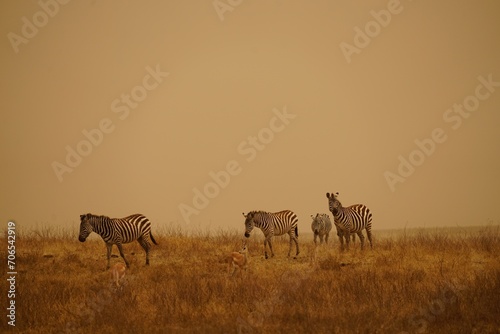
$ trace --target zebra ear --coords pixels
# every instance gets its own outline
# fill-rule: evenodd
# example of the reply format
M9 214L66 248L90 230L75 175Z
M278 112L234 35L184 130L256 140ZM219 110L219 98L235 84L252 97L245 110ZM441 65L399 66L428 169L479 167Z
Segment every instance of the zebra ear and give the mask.
M246 216L244 212L242 213L245 218L247 217L247 214Z
M326 196L328 198L330 198L330 195L327 191Z

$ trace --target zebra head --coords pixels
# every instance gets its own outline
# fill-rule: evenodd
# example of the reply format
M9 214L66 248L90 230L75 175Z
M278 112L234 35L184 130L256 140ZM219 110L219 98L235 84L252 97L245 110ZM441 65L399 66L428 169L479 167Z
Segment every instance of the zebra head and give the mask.
M343 207L342 206L340 202L337 198L339 194L337 191L334 195L334 193L328 194L330 193L326 193L326 197L328 198L329 202L329 210L335 215L339 208Z
M254 218L256 213L257 212L253 211L245 215L243 212L243 216L246 218L245 223L245 231L244 236L247 238L251 237L250 236L250 234L254 227Z
M319 214L319 213L315 216L311 215L311 217L313 220L311 227L315 235L319 235L322 229L324 230L325 228L324 214Z
M89 235L93 232L93 228L90 222L92 216L90 213L85 215L80 215L81 220L79 238L78 238L80 242L84 242Z

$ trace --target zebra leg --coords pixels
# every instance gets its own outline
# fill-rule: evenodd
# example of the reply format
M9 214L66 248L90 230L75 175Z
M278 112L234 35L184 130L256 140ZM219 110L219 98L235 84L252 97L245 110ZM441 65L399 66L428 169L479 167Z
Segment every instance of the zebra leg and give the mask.
M348 230L343 233L345 233L344 237L345 235L346 243L346 250L349 250L350 238L350 231Z
M338 234L339 239L341 247L341 251L345 250L344 249L344 239L343 234Z
M361 250L365 249L364 248L364 241L365 237L363 235L361 231L359 232L357 232L357 234L360 240L361 244ZM355 235L354 233L353 236Z
M371 229L369 229L371 230L367 229L367 236L370 243L371 250L372 248L373 250L372 241L372 236Z
M290 239L290 243L288 255L289 258L292 250L293 245L291 244L294 242L295 242L296 248L296 254L294 257L295 260L296 258L296 257L299 253L299 247L298 243L297 236L296 236L294 231L292 231L289 233ZM320 238L322 244L322 237L320 234Z
M268 243L267 237L264 241L264 249L265 259L268 259L267 246L267 241Z
M296 245L296 257L295 255L294 259L298 256L300 252L299 251L299 247L298 240L296 236L295 235L293 239Z
M126 259L124 255L122 245L121 243L118 243L116 244L119 250L120 254L123 259L125 263L127 268L130 268L129 263Z
M326 233L325 238L325 243L328 244L329 233Z
M143 237L142 237L138 239L138 241L142 248L145 250L146 254L146 265L149 265L149 257L150 245L147 240Z
M270 247L271 257L274 257L274 251L273 251L271 239L273 237L269 237L268 241L269 249Z
M106 243L107 249L107 270L111 269L110 268L110 262L112 247L113 244Z
M320 240L320 244L323 244L323 235L321 235L319 236Z
M314 242L316 245L317 241L317 236L318 235L314 234Z

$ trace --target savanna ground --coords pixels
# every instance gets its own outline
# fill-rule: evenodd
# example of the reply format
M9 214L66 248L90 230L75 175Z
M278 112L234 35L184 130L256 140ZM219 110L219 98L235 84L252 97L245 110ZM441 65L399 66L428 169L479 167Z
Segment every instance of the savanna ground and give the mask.
M22 231L17 234L16 327L6 325L7 281L3 278L1 286L4 315L0 329L28 333L318 333L500 333L500 226L491 226L487 228L414 230L388 232L374 231L374 250L361 251L359 241L348 251L340 253L338 238L333 234L328 245L314 247L312 234L300 234L301 253L296 261L287 257L288 238L275 238L275 257L266 261L263 256L262 233L256 229L249 240L250 264L246 274L230 277L223 259L225 254L241 249L242 231L203 232L187 234L179 230L152 230L160 246L153 246L150 266L145 266L145 254L137 243L124 245L125 254L131 263L120 288L114 286L106 269L106 251L103 241L97 237L80 244L75 232L49 230ZM4 237L0 251L3 259L7 258L7 241ZM122 258L112 257L112 263L120 262ZM112 254L119 254L115 246Z

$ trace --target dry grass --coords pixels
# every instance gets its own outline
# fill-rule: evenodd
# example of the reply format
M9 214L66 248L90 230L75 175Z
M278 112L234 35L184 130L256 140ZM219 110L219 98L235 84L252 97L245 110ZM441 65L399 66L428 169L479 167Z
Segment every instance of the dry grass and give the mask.
M234 278L228 276L224 255L240 248L242 234L224 231L186 235L177 229L154 234L160 245L153 247L150 267L145 267L145 254L137 243L124 245L125 253L131 263L119 288L115 286L106 270L105 247L101 239L79 243L75 234L49 230L20 234L17 240L17 259L18 267L16 304L17 308L16 330L26 333L86 333L90 332L123 333L265 333L278 332L301 333L500 333L500 230L496 226L478 231L421 230L413 233L401 231L385 237L375 231L374 250L360 251L359 242L348 252L340 253L337 238L331 238L330 244L314 248L312 235L301 235L301 253L297 260L287 259L288 239L275 239L275 257L268 260L263 259L262 239L254 235L249 242L250 263L246 276ZM2 247L0 253L5 259L7 247ZM3 332L7 327L4 319L0 328ZM112 263L120 262L121 258L113 258ZM3 279L2 291L8 290Z

